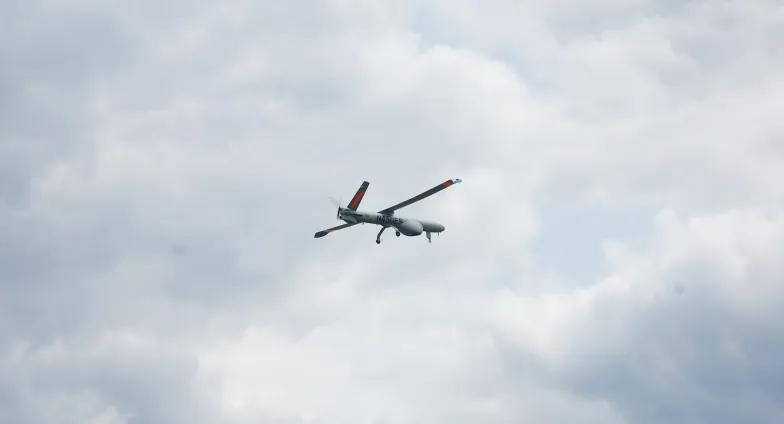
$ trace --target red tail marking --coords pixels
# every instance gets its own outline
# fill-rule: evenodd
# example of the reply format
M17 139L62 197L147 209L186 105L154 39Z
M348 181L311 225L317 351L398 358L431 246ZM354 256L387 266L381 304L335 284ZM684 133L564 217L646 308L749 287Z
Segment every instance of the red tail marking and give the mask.
M350 207L353 209L356 209L358 204L361 200L364 195L365 192L363 191L359 193L358 194L356 198L352 203Z

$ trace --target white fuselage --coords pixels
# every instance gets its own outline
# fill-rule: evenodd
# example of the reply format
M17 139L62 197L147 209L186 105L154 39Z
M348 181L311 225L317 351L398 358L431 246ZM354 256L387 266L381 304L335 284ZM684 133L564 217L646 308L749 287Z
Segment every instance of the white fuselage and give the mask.
M379 225L385 227L393 227L402 234L408 236L417 236L423 233L439 233L445 230L444 225L431 221L409 218L400 217L392 215L381 214L376 212L355 211L349 209L341 208L339 212L340 219L349 223L365 223Z

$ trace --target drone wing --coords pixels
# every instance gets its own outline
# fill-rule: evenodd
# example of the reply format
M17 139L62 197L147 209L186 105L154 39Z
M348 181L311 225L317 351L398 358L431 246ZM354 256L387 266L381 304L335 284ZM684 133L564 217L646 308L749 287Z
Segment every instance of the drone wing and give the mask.
M335 231L343 229L357 225L357 223L348 223L320 231L316 233L315 233L314 237L317 238L323 237L332 232Z
M438 185L407 200L382 210L378 212L384 214L388 214L411 204L421 200L455 184L462 182L462 179L450 179Z

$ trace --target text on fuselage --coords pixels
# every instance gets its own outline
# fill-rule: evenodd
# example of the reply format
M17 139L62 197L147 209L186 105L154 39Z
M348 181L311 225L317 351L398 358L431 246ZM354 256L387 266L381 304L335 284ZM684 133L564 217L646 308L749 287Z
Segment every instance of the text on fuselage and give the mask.
M405 221L401 218L379 214L380 215L376 215L376 222L378 223L396 225L402 224Z

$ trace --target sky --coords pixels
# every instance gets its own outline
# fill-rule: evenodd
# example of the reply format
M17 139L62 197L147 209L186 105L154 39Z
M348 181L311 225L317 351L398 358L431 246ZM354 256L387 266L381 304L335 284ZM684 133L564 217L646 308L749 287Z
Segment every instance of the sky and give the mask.
M383 0L99 2L92 0L9 0L0 7L0 422L21 424L404 423L784 423L784 133L784 5L779 1L571 0ZM364 225L314 239L314 232L339 224L328 196L347 202L364 180L371 182L361 207L379 211L453 177L463 181L396 214L437 221L447 229L431 241L386 233L376 245L377 227Z

